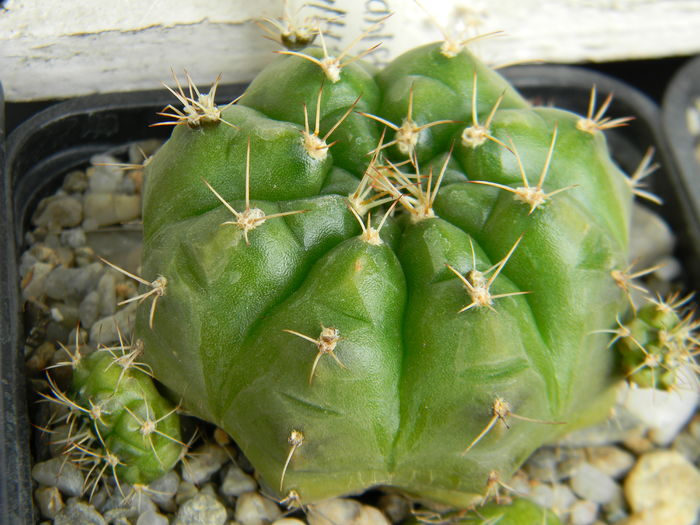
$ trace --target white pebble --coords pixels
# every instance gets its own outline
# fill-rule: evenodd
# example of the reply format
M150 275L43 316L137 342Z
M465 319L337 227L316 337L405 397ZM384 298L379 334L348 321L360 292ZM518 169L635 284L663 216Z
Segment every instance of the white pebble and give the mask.
M598 511L598 505L591 501L580 500L573 504L570 510L569 521L570 525L590 525L594 523L597 517Z
M225 463L230 459L228 453L224 448L212 443L207 443L192 452L189 460L185 468L183 468L182 477L186 481L199 485L209 480L222 466Z
M632 215L629 252L630 250L629 260L636 260L636 268L644 269L656 265L659 260L671 254L675 243L675 238L669 226L659 215L648 208L639 204L635 204L632 209Z
M93 165L86 172L88 176L89 184L87 191L92 193L97 192L115 192L120 185L124 175L124 171L117 166ZM114 157L107 155L94 155L90 161L94 164L116 164L119 162Z
M179 487L180 482L180 478L176 471L173 470L149 484L149 494L153 502L155 503L164 510L169 511L173 510L173 499Z
M235 464L231 464L228 468L222 482L221 489L222 494L229 497L236 497L244 493L256 490L257 484L254 479L243 471Z
M41 262L36 262L30 267L28 271L31 275L29 281L25 283L22 293L23 299L41 299L45 292L45 284L47 277L53 269L55 265Z
M236 502L235 515L235 519L242 525L266 525L276 520L281 514L279 507L272 501L265 498L256 492L248 492L240 496Z
M226 521L227 515L226 508L214 497L208 494L199 494L182 504L178 511L172 525L223 525Z
M63 509L64 505L61 494L57 487L42 486L37 489L34 494L36 503L43 518L54 519L57 514Z
M33 223L37 226L45 226L58 229L68 227L74 227L79 225L82 219L83 214L83 210L81 202L75 198L63 195L55 195L41 201L33 218Z
M139 516L136 522L136 525L168 525L168 519L161 514L153 511L146 511Z
M614 499L619 493L621 489L617 483L611 478L596 468L587 463L582 463L576 470L571 478L570 483L572 490L580 497L600 504L604 504Z
M389 520L377 509L373 507L363 505L354 500L343 498L333 498L321 502L310 507L308 517L309 525L335 525L341 523L347 525L390 525Z
M83 473L72 463L64 457L57 457L35 464L32 470L32 476L34 480L41 484L56 487L65 495L70 496L78 496L82 494L84 479Z
M625 475L634 464L635 458L632 454L618 447L609 445L608 446L592 447L587 450L588 462L605 474L615 479L620 479Z
M107 226L136 220L141 215L141 200L140 195L129 195L109 193L90 193L85 195L84 202L84 213L85 219L84 226L87 226L88 221L92 221L99 226Z
M697 386L697 381L692 372L678 374L685 383L680 385L674 392L668 392L652 389L625 387L621 389L618 400L627 410L652 429L648 435L654 443L665 447L675 438L694 413L700 399L700 391Z
M119 334L130 334L134 325L137 306L135 301L125 307L117 311L114 315L105 317L99 320L93 324L90 330L90 342L95 345L101 344L106 345L119 342Z

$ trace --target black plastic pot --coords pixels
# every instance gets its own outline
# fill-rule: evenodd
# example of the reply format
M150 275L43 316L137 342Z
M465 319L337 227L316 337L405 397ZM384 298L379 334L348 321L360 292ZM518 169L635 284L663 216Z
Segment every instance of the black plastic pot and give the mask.
M689 206L689 214L688 221L692 226L691 234L695 235L693 242L700 246L700 56L686 63L673 77L664 95L662 107L662 122L672 158L677 168L681 190L686 195ZM694 113L697 121L691 122Z
M22 355L24 335L17 271L17 257L21 253L32 210L41 198L50 194L60 185L63 176L67 171L86 164L91 156L129 142L167 135L170 129L148 126L158 120L154 113L172 101L172 96L163 91L105 95L72 100L49 108L18 127L7 140L5 171L0 189L3 206L0 219L1 242L5 248L0 259L0 286L4 300L0 307L2 338L0 369L3 392L0 402L0 469L0 523L16 525L33 523L32 488L29 470L31 462L27 400ZM586 114L591 86L596 83L601 99L610 92L616 93L610 117L634 115L635 121L629 126L607 132L614 158L628 173L635 169L648 146L655 146L657 153L656 158L663 166L651 181L651 190L662 197L666 203L659 211L679 235L679 256L687 273L686 286L700 289L700 277L695 262L700 259L700 228L692 219L697 213L673 167L663 138L660 133L659 111L656 105L631 87L598 73L565 66L523 66L508 70L504 73L527 97ZM242 91L243 85L220 86L219 93L222 101L230 100Z

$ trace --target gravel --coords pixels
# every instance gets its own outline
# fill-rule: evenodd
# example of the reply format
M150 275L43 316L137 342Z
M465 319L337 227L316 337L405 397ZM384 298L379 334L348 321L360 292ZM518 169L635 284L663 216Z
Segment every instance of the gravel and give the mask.
M84 477L82 471L77 468L73 463L67 461L61 457L57 457L42 462L36 463L32 469L32 477L35 481L44 486L55 487L63 494L67 496L79 496L83 493Z
M173 525L224 525L227 517L226 507L214 497L207 494L198 494L185 502L178 510L174 519ZM248 525L248 523L238 520L243 525ZM265 523L261 521L261 525ZM248 522L252 525L253 522Z

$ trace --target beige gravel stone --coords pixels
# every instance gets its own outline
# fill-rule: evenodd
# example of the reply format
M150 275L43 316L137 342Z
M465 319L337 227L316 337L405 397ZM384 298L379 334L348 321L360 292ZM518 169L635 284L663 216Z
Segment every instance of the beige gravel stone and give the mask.
M310 525L390 525L389 520L376 508L364 505L352 499L340 498L333 498L318 503L309 508L308 519Z
M627 473L634 464L635 460L634 456L628 452L616 446L607 445L605 446L586 448L586 455L589 463L596 468L607 475L615 479L619 479Z
M674 451L663 450L649 453L642 456L626 478L624 485L624 492L633 514L631 524L657 524L692 525L700 507L700 472L680 454Z
M695 525L696 514L688 509L679 509L669 505L662 504L658 506L633 515L623 520L619 521L614 525Z

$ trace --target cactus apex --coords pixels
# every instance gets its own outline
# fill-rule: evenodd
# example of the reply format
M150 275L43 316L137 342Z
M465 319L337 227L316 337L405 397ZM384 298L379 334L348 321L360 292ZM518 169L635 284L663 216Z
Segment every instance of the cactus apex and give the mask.
M221 73L217 76L208 93L201 93L190 77L189 73L185 71L189 96L184 91L175 72L171 70L177 87L176 91L163 82L163 86L174 95L183 106L182 111L171 105L166 106L158 115L171 118L174 120L156 123L151 126L187 125L191 128L197 128L206 124L215 124L220 122L233 128L237 127L220 117L227 107L236 103L240 98L240 96L222 108L218 107L216 103L216 93L221 77Z

